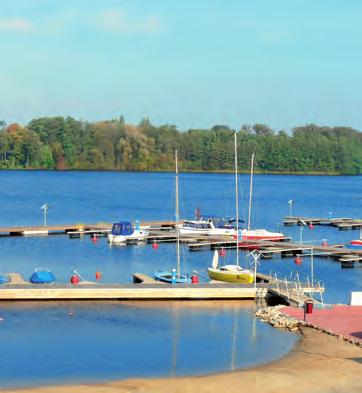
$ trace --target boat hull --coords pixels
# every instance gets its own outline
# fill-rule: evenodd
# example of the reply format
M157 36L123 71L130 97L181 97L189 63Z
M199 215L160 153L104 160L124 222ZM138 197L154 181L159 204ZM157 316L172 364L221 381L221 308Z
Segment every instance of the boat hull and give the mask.
M191 279L187 276L181 275L178 277L171 271L166 272L162 271L159 271L154 274L154 279L158 281L173 284L189 284L191 283Z
M227 271L221 271L217 269L209 268L208 271L209 277L214 280L219 281L232 283L249 284L253 283L254 281L254 275L250 273L235 272Z

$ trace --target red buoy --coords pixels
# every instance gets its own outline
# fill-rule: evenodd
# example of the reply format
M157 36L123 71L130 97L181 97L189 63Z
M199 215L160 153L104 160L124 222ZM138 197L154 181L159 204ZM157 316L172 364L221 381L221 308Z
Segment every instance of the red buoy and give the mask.
M98 240L98 236L97 236L93 234L91 237L91 241L94 243L96 243Z
M193 284L197 284L199 283L199 279L197 275L192 275L191 278L191 283Z
M97 271L96 270L95 276L96 280L100 280L101 278L101 272Z
M154 241L152 245L152 247L155 251L156 250L159 248L159 244L158 243Z
M225 257L226 255L226 250L223 248L219 250L219 256L221 257Z
M311 222L309 225L309 229L312 229L310 230L314 229L314 226Z
M80 280L79 276L76 274L74 274L72 275L70 280L71 284L75 285L79 284Z
M325 239L323 239L322 244L322 246L326 246L324 247L328 246L328 241Z
M302 259L298 256L297 256L294 261L296 263L294 264L300 265L302 263Z

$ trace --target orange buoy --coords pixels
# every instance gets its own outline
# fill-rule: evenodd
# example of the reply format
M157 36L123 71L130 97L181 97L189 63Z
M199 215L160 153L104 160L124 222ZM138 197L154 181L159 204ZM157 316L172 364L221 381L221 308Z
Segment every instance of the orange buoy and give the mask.
M328 246L328 242L327 239L323 239L322 244L322 246L326 246L324 247Z
M219 256L221 257L225 257L226 255L226 250L223 248L219 250Z
M152 245L152 247L155 251L156 250L159 248L159 245L155 240Z
M300 265L302 262L302 260L299 256L299 254L295 259L295 261L294 259L295 264Z
M74 274L72 275L70 280L71 284L75 285L79 284L80 280L79 276L76 274Z
M96 270L95 276L96 280L100 280L101 278L101 272L97 271Z

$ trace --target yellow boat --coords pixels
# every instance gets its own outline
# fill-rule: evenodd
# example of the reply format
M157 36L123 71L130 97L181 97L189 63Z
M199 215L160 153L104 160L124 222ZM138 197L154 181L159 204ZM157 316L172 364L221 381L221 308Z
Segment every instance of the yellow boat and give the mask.
M254 282L254 277L255 277L254 273L250 270L242 267L236 264L234 265L225 265L218 268L218 253L216 249L213 257L212 267L208 268L208 274L211 279L224 282L246 284L250 284Z

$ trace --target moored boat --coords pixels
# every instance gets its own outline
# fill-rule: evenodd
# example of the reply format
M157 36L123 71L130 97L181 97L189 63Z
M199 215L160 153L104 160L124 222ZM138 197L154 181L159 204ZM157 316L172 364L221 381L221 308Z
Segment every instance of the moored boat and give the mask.
M224 220L214 218L210 218L206 220L205 219L195 220L186 220L179 226L179 230L181 235L187 235L192 236L196 235L221 236L235 236L236 232L235 227L228 222Z
M30 277L29 281L32 283L37 284L47 284L54 283L55 281L55 277L51 272L49 269L40 268L36 268Z
M238 169L237 146L237 135L235 131L234 138L235 169L235 204L236 216L235 220L236 232L236 263L222 266L219 266L218 261L218 252L219 251L215 250L213 259L211 267L208 268L208 274L211 279L224 282L245 284L249 284L254 282L255 278L255 274L249 270L240 266L239 261L239 215L238 192Z
M125 244L128 242L140 242L145 241L146 237L147 237L149 232L145 229L143 229L138 226L134 227L132 223L127 221L121 221L113 224L112 228L111 233L107 235L109 243L114 244Z
M224 282L244 284L250 284L254 282L254 273L250 270L242 267L237 264L225 265L218 267L218 252L219 251L215 250L212 266L208 268L208 274L211 279Z
M362 250L362 239L357 239L359 240L353 240L349 242L346 246L346 248L360 250Z
M273 232L263 229L256 229L252 230L244 229L241 231L242 239L243 240L264 240L277 241L281 241L286 239L286 237L283 233Z
M179 191L178 172L178 168L177 149L175 152L175 185L176 193L175 203L176 235L176 243L177 265L177 269L173 269L169 270L155 272L154 275L155 280L162 282L174 284L178 284L182 283L191 284L191 278L187 275L181 274L180 259L180 227L179 204Z
M167 283L175 284L178 283L183 283L187 284L191 283L191 278L187 275L181 275L183 274L177 275L176 269L171 269L171 271L158 271L154 273L154 276L155 280Z

